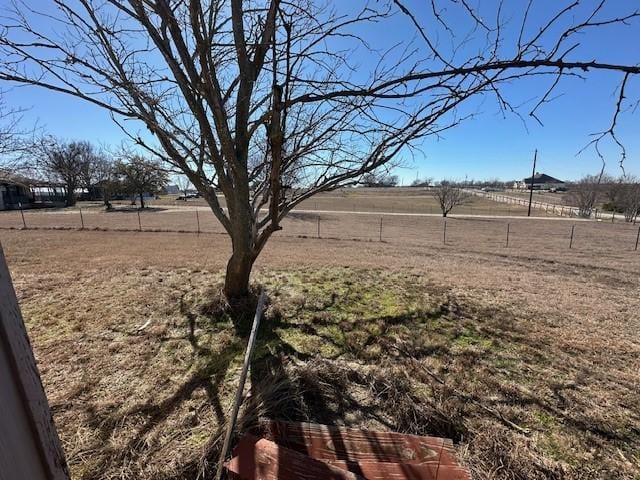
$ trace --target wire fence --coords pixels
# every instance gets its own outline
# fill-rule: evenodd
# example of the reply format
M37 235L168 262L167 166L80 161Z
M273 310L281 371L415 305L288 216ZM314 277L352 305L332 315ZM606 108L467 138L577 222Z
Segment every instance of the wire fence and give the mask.
M574 249L593 251L637 251L640 238L640 227L631 223L620 223L542 219L512 218L450 217L446 218L424 215L398 214L328 213L299 212L293 211L282 223L283 230L276 234L280 236L399 243L414 245L440 244L449 246L493 248ZM209 209L171 209L153 208L144 210L126 209L109 212L94 209L66 209L54 211L33 210L0 212L0 229L49 229L193 233L191 234L226 233Z

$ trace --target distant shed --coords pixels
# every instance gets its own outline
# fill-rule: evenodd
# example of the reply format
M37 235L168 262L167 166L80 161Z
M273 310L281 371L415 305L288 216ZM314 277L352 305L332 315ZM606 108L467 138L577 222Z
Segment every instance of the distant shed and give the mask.
M25 209L52 206L64 206L66 198L66 190L63 184L44 180L35 179L17 174L0 171L0 210L13 210L21 208Z

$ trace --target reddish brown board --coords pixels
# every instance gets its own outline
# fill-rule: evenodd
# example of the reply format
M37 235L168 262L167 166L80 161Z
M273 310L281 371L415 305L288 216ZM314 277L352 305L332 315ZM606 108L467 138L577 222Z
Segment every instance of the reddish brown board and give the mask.
M452 442L447 439L435 437L425 437L388 432L382 432L345 428L308 423L280 422L276 421L269 424L267 438L281 445L320 460L352 462L381 462L411 464L454 465L458 464Z
M308 457L302 454L278 445L266 439L259 439L251 435L245 435L234 450L234 457L227 463L227 469L232 477L243 480L360 480L364 480L361 476L317 460Z

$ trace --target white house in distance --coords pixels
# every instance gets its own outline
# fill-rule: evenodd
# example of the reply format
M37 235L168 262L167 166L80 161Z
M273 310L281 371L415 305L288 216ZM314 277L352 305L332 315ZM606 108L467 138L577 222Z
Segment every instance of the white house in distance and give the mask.
M533 177L533 190L549 190L553 191L560 190L564 190L566 186L565 182L546 174L537 172ZM532 184L532 177L522 179L522 181L515 181L513 188L516 189L530 189Z

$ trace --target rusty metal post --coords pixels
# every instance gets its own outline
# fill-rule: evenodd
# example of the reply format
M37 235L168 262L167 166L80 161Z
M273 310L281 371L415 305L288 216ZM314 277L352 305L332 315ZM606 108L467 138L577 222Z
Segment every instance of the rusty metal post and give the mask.
M574 235L574 231L575 225L572 225L570 237L570 242L569 247L571 250L573 241Z
M248 370L256 341L258 329L263 311L265 298L265 292L262 290L258 299L258 302L247 347L234 402L228 424L216 475L215 479L220 480L222 475L224 463L231 439L237 418L238 413L241 403Z

